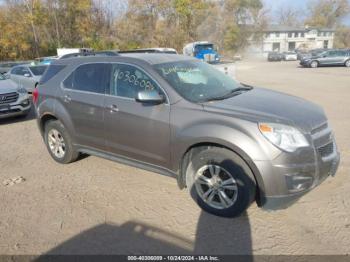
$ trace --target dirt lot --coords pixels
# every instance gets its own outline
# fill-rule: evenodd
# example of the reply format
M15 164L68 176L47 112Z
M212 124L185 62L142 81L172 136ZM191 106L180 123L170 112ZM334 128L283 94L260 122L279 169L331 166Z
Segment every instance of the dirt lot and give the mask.
M233 254L350 254L350 182L349 178L350 160L350 105L350 70L345 68L330 68L308 69L298 68L296 63L239 62L236 70L237 78L244 83L270 88L302 97L315 102L323 106L335 131L342 158L342 162L336 177L328 180L288 209L274 212L266 212L253 205L244 216L236 219L221 219L202 212L192 201L186 191L179 191L175 180L152 173L140 170L95 157L87 157L75 163L65 166L57 164L51 159L41 139L32 115L25 119L2 121L0 125L0 254L129 254L133 253L152 254L186 253ZM26 181L10 186L3 186L2 181L22 176Z

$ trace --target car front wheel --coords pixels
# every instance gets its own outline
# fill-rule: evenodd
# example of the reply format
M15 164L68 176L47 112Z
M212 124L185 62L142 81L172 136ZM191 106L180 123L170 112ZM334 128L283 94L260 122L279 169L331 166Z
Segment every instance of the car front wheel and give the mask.
M346 68L347 67L350 67L350 60L347 60L345 63Z
M48 150L53 159L58 162L63 164L67 164L73 162L78 158L79 154L73 147L71 138L64 126L60 121L56 120L57 121L49 121L45 126L45 142Z
M317 61L313 61L310 63L310 67L313 68L317 68L318 66L318 62Z
M192 157L186 171L186 183L192 197L202 209L212 214L223 217L236 217L243 213L255 199L256 186L254 177L250 169L244 161L236 154L228 149L215 147L207 147Z

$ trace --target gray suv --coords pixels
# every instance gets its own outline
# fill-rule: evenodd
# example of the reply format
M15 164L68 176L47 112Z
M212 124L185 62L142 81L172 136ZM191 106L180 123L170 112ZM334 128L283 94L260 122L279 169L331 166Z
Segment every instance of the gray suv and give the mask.
M316 68L320 66L341 66L350 67L350 50L328 50L330 51L325 51L320 53L316 53L314 54L310 57L306 57L301 60L300 65L307 67Z
M55 161L66 164L76 160L81 153L102 157L176 178L181 189L187 187L194 200L205 210L218 216L233 217L243 213L254 200L261 207L275 208L292 202L324 181L327 177L335 175L339 162L339 155L332 131L322 108L300 98L260 88L255 88L237 82L212 66L192 58L177 55L136 53L107 57L87 57L59 60L50 65L33 94L39 128L49 152Z

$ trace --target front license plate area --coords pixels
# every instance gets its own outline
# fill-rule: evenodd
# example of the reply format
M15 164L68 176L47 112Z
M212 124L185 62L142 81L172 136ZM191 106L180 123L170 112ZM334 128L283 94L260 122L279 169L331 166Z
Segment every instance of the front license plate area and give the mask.
M10 110L10 105L0 105L0 111L5 111Z

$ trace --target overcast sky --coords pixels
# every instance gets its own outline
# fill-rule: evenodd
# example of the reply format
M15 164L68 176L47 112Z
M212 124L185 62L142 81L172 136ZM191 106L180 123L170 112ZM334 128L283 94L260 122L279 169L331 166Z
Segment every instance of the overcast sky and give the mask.
M276 15L277 10L278 10L282 7L291 7L299 9L300 8L306 10L307 3L310 1L304 0L261 0L264 2L265 8L267 8L271 10L274 15ZM350 25L350 14L345 20L344 22L349 25ZM350 4L350 0L348 0L349 2Z

